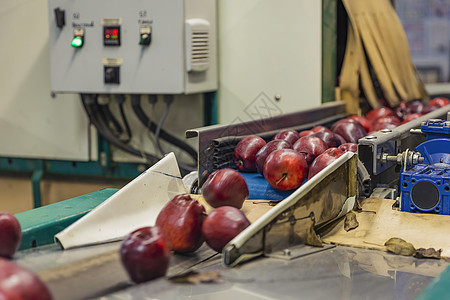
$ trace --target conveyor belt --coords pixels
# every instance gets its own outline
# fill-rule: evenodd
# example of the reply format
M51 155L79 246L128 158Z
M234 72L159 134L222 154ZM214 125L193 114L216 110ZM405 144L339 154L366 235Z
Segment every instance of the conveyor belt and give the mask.
M139 285L133 285L128 279L120 263L118 253L119 243L62 251L55 246L44 246L19 252L17 256L18 263L37 272L48 285L56 299L81 299L92 298L111 299L413 299L449 264L441 260L425 260L395 255L378 251L343 247L338 247L291 260L268 258L261 258L231 269L223 266L220 262L220 254L216 255L204 245L193 256L174 255L169 270L169 275L179 274L181 270L194 269L199 272L211 271L220 276L218 282L194 284L175 283L163 278ZM197 260L200 254L209 259L191 268L191 262Z

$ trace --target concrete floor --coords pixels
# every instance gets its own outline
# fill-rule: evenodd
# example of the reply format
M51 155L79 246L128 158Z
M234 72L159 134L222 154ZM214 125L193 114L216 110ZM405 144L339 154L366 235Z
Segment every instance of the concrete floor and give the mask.
M41 182L41 196L43 206L89 193L105 188L121 188L129 181L122 180L88 179L85 178L81 179L63 178L65 179L53 178L44 178ZM7 211L14 214L28 210L33 209L33 199L31 178L20 176L0 176L0 211Z

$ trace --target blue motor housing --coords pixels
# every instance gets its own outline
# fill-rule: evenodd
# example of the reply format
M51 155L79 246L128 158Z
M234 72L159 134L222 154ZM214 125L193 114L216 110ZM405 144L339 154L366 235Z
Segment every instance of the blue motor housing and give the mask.
M400 178L400 184L401 196L400 207L401 211L417 213L430 213L435 214L450 215L450 165L443 163L436 163L431 165L423 164L417 164L412 169L403 171Z
M401 211L417 213L429 213L446 215L450 215L450 121L446 121L438 119L433 119L422 123L421 128L421 132L427 136L427 141L417 146L416 149L420 153L424 160L422 164L416 164L410 169L403 169L400 175L400 190L401 194L400 207Z

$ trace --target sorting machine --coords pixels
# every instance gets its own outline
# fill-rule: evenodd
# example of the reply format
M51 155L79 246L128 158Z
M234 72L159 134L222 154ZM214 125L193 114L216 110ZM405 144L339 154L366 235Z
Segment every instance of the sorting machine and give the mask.
M47 242L41 242L39 235L34 232L32 244L39 246L26 245L16 256L17 262L35 271L47 283L55 297L61 299L81 299L85 298L118 299L150 298L161 299L229 299L233 297L249 299L268 299L331 298L358 299L362 297L390 299L412 299L419 295L432 280L440 274L450 280L446 272L447 262L440 260L426 260L395 255L378 251L330 245L319 247L305 246L305 240L311 238L311 230L341 215L346 205L351 209L355 202L347 201L373 196L397 199L401 210L405 212L448 214L449 188L449 144L450 108L444 107L391 130L382 130L359 140L358 156L350 154L340 160L339 165L328 169L324 174L308 182L281 201L273 199L262 205L278 204L253 224L251 229L228 245L220 255L204 245L193 255L174 255L167 277L143 284L132 285L121 266L118 251L120 242L61 251L47 236ZM191 193L198 193L208 174L221 167L231 166L232 149L241 138L249 134L258 134L268 139L281 129L290 128L302 130L319 125L328 126L347 115L343 103L330 103L314 109L226 126L218 125L186 131L187 138L198 138L199 148L198 173L192 174L184 181ZM250 189L258 188L256 196L279 197L265 187L249 181ZM84 214L117 191L89 195L97 202L91 208L83 207ZM197 272L206 275L196 284L189 284L189 276ZM37 227L30 223L24 232L24 240ZM46 223L45 232L51 236L52 227L58 220ZM18 216L22 221L33 216L33 211ZM69 215L58 221L79 218L73 212ZM340 205L329 208L330 197ZM425 299L432 292L428 289L419 296ZM309 199L307 204L301 204L297 199ZM64 201L58 204L61 209Z

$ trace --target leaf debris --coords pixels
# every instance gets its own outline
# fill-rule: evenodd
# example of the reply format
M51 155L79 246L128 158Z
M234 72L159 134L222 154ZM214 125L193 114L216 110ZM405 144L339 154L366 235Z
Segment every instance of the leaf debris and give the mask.
M349 230L357 228L359 226L359 222L357 220L356 215L354 212L350 212L346 214L346 215L344 223L344 230L348 232Z
M172 282L179 283L188 283L192 284L207 283L218 283L220 280L221 276L218 272L212 271L207 271L199 273L199 272L192 271L178 276L175 276L168 279L172 281Z

